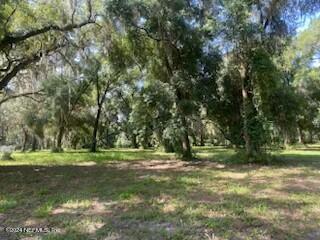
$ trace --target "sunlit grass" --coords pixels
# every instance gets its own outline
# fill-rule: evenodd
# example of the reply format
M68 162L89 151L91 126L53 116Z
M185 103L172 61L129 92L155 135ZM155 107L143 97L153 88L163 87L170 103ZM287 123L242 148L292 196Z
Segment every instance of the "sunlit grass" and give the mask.
M97 153L91 153L86 150L67 150L62 153L54 153L47 151L30 152L26 153L16 152L12 155L15 160L1 161L0 165L4 166L17 165L64 165L99 164L107 162L118 161L147 160L163 160L174 159L177 157L172 153L167 153L155 150L129 149L110 149L106 150L102 150ZM227 162L231 157L235 155L235 150L218 147L194 147L194 153L196 157L200 159L213 161L223 163ZM320 155L320 151L315 151L315 145L310 151L308 148L298 149L293 149L281 151L275 151L273 154L284 159L288 159L305 158L307 155L307 161L318 158Z
M0 164L5 166L14 165L65 165L87 163L93 162L91 163L97 164L110 161L120 161L141 160L164 159L171 159L175 158L175 155L170 153L165 153L152 150L126 149L114 149L110 150L102 150L96 153L91 153L85 150L67 150L62 153L53 153L49 151L30 152L28 153L15 152L12 156L13 156L14 160L6 161L1 161Z

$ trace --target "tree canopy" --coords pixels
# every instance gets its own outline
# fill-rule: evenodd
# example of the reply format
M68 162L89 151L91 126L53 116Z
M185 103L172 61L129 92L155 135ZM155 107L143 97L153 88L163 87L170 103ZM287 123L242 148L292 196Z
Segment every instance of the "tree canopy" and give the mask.
M277 0L221 0L163 0L157 1L135 0L116 0L26 1L4 0L0 7L0 131L0 143L9 143L19 146L22 150L48 148L59 152L66 148L87 148L94 152L101 148L111 147L156 148L174 152L187 161L193 158L192 145L225 144L244 152L247 161L265 161L265 152L272 147L282 147L297 142L312 142L319 138L320 68L320 38L319 1ZM303 30L298 30L307 22L311 23Z

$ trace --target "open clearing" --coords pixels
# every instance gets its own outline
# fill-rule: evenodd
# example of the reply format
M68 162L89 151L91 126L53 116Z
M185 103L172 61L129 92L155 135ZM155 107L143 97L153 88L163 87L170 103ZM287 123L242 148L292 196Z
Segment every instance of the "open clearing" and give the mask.
M184 162L175 159L173 155L139 150L110 150L94 154L83 152L67 152L58 155L47 152L14 154L15 161L1 162L0 173L0 226L13 227L54 227L58 232L47 234L16 234L0 231L0 239L65 239L69 240L106 239L244 239L306 239L313 240L320 239L320 149L315 146L305 149L293 150L276 153L283 159L278 163L267 166L230 164L226 160L233 154L232 150L217 148L197 148L198 157L203 161L193 162Z

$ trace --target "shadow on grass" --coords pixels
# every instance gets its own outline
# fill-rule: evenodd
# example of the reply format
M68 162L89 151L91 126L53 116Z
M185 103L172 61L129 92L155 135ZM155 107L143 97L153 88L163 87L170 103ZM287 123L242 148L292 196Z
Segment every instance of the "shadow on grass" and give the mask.
M11 226L50 226L64 230L59 234L47 235L42 239L104 239L108 237L112 239L206 239L205 234L213 233L222 239L251 237L255 239L261 239L265 233L273 239L304 239L307 233L318 230L317 222L320 220L310 213L304 219L295 217L295 212L311 209L318 199L319 191L314 170L320 170L320 153L300 149L276 153L278 160L267 166L248 164L230 164L227 159L235 153L229 149L195 148L197 153L203 161L199 163L186 163L168 168L165 163L160 167L158 162L146 166L138 160L167 160L173 155L157 153L151 150L108 150L97 153L77 152L72 151L61 154L41 153L18 155L21 166L0 166L0 225ZM273 190L285 195L294 194L295 198L281 199L266 196L262 197L256 194L264 190ZM270 169L264 176L252 177L249 173L266 168ZM243 179L230 178L229 173L249 175ZM274 187L269 184L280 177L283 186ZM305 171L297 173L284 171L297 167L303 167ZM71 164L94 162L93 166L75 166ZM4 239L16 239L20 236L11 234ZM276 220L266 217L270 214L276 214ZM119 168L112 161L126 164ZM273 176L278 170L283 172L278 176ZM54 163L61 166L45 166ZM226 191L234 188L236 193ZM208 165L209 161L219 165ZM310 176L316 180L310 181ZM30 167L29 163L36 164Z
M308 219L300 219L295 217L294 212L307 207L313 203L288 199L279 199L266 196L262 197L256 196L253 192L272 188L268 185L274 178L267 176L263 185L255 178L235 179L228 177L215 176L215 174L236 171L233 167L207 169L204 173L200 167L190 168L179 167L168 169L147 169L141 164L132 169L128 168L124 169L108 166L21 166L5 166L0 168L0 193L2 199L14 199L17 203L5 210L0 224L6 226L49 226L63 230L60 234L42 235L44 239L109 239L160 239L205 239L207 234L212 234L223 239L250 237L260 240L264 233L274 239L300 239L306 233L314 231L315 227L312 222L316 223L317 219L310 215ZM266 217L272 213L280 214L276 221ZM9 239L16 239L22 235L9 234ZM249 188L249 192L241 193L241 187ZM232 192L233 187L239 187L239 193ZM296 189L299 194L302 190ZM284 173L283 178L287 177ZM210 176L214 177L211 181Z
M316 154L309 154L311 153L306 154L306 152L295 154L297 153L287 153L275 154L276 158L274 162L273 161L273 165L278 166L276 165L291 167L307 167L316 169L320 169L320 151L318 155Z
M172 160L176 159L174 154L163 153L152 150L126 149L110 149L106 150L103 150L97 153L90 153L86 151L68 151L61 153L40 152L23 154L19 153L14 154L15 161L2 162L3 165L65 165L84 163L84 164L89 162L100 165L110 162L117 161L153 160ZM277 167L297 167L295 166L318 168L320 167L320 152L312 151L298 149L296 150L291 150L275 152L273 154L276 158L275 160L264 165L266 165ZM246 168L246 164L242 162L240 156L238 160L235 150L218 147L195 147L194 150L197 158L201 161L208 161L220 164L234 165L236 170Z
M237 170L241 169L245 169L249 164L249 168L252 164L253 165L257 167L261 166L286 167L307 167L315 169L320 169L320 148L301 148L292 150L280 151L275 151L271 153L271 161L266 163L258 163L253 164L246 163L242 157L237 155L236 151L233 149L213 148L213 149L208 148L204 148L197 148L195 151L200 158L200 159L209 161L228 165L229 167L233 167Z

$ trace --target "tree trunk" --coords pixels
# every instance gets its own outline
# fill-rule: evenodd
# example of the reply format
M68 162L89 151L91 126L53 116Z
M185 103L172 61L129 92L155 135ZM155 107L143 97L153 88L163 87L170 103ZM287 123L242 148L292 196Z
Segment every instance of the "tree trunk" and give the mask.
M148 149L150 146L149 136L146 134L144 134L142 144L141 144L143 149Z
M139 147L137 142L137 138L136 134L132 133L131 140L131 144L133 148L137 149Z
M37 150L37 139L35 135L33 135L32 146L31 152L32 150L33 152Z
M198 146L198 141L197 140L196 133L192 133L191 135L192 139L192 145L194 146Z
M168 46L169 45L164 45L164 57L164 62L169 76L169 80L170 82L171 80L171 85L175 87L176 102L177 108L177 112L180 119L183 130L182 139L181 138L182 146L182 158L185 160L192 160L192 155L188 131L188 125L186 120L184 111L183 110L180 105L181 101L185 99L184 92L183 90L179 89L179 87L177 87L176 83L172 81L174 74L173 68L174 69L175 69L170 62L169 58L171 50ZM164 32L161 32L161 34L164 38Z
M110 147L109 140L109 124L107 121L107 125L105 129L105 144L108 149Z
M298 134L298 142L299 144L303 144L303 139L301 130L298 126L297 130Z
M178 116L179 116L181 123L182 130L183 128L181 143L182 141L182 159L188 161L188 160L192 160L192 155L190 142L189 137L188 128L188 124L184 113L182 107L181 109L180 103L182 99L182 95L180 91L181 90L177 90L177 101L178 99L177 106Z
M314 143L313 131L311 129L309 132L309 143L312 144Z
M181 121L183 130L182 143L182 158L185 160L190 160L192 159L192 155L190 143L189 138L187 122L185 116L181 115Z
M182 134L181 143L182 141L182 159L187 161L192 160L192 155L190 142L189 137L188 128L188 124L183 109L180 104L183 99L183 95L180 89L176 89L176 93L177 101L176 100L177 110L178 116L181 122L181 126L183 131Z
M61 152L63 150L62 145L63 136L64 136L65 127L63 126L64 125L60 126L57 138L57 143L56 147L58 152Z
M205 146L204 137L202 132L200 135L200 146Z
M253 94L250 88L250 80L248 76L247 75L247 70L244 66L241 72L242 84L242 100L243 100L242 104L243 126L243 136L245 143L245 147L246 155L249 161L257 155L258 146L255 145L250 132L250 128L251 126L250 121L252 117L255 117L256 113L255 114L256 111L253 102Z
M25 152L26 150L28 139L28 134L26 130L26 129L23 128L24 137L23 141L22 152Z
M96 152L97 150L97 136L99 125L100 118L102 109L102 104L99 104L98 106L98 110L96 116L94 126L92 138L92 145L90 151L92 152Z
M288 149L290 140L289 137L289 135L287 131L285 131L284 134L284 148L287 149Z
M253 154L253 147L251 143L251 140L249 132L248 119L249 105L250 100L248 98L248 93L244 83L242 85L242 92L243 104L242 108L243 114L243 132L245 144L246 153L249 157L250 156ZM243 81L245 81L244 79Z
M200 137L200 146L205 146L204 137L204 125L201 121Z
M163 137L162 133L163 135L163 129L160 130L158 127L155 131L156 132L156 136L158 143L157 142L158 147L162 147L162 146L164 147Z
M305 140L304 135L302 128L298 125L297 131L298 133L298 142L301 144L305 144Z

